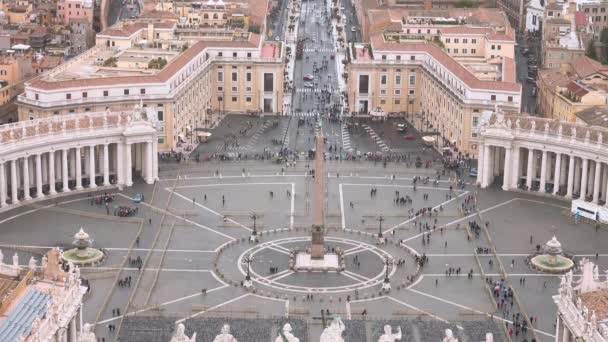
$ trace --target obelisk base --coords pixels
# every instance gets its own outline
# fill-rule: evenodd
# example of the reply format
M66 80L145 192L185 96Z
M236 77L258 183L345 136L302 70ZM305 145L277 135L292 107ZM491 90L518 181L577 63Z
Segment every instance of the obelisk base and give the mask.
M313 258L311 253L305 252L300 252L296 254L294 270L297 272L307 271L309 272L336 271L341 271L340 258L339 254L331 253L323 254L323 258Z

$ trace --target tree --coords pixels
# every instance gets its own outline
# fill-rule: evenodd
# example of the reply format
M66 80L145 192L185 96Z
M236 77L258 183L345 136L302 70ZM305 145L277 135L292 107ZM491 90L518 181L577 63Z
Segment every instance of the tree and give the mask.
M478 3L476 1L470 0L458 0L454 5L454 7L459 8L473 8L478 7Z
M599 61L598 58L594 44L595 41L591 40L593 41L590 41L586 52L588 57L594 60Z
M117 67L117 58L115 57L110 57L103 62L103 66L106 67Z
M161 69L167 64L167 60L165 58L159 57L160 58L153 59L149 61L148 66L149 69Z
M250 25L248 29L249 32L259 34L260 32L260 26L258 25Z

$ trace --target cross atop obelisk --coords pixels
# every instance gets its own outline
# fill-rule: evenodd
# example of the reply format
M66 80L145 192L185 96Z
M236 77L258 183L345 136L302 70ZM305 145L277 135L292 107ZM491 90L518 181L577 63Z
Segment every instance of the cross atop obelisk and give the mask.
M324 254L325 250L324 243L324 214L323 210L325 193L324 160L324 137L321 129L320 128L316 136L316 144L314 168L313 202L312 233L311 259L324 259Z

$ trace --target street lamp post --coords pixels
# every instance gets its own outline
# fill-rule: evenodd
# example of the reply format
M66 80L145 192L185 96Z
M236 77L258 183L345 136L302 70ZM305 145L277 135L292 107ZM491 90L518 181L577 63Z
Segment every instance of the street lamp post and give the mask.
M386 256L384 260L385 269L385 277L382 286L382 290L386 292L389 292L391 288L390 280L389 278L389 274L391 267L393 264L393 260L388 256Z
M246 276L243 285L245 288L249 289L253 287L253 283L251 279L250 272L250 265L253 260L254 260L250 253L248 253L243 259L243 260L247 265Z
M259 217L258 213L252 212L250 216L253 221L253 230L252 234L253 236L257 236L256 221Z
M382 239L383 235L382 228L382 222L386 220L385 219L381 214L377 219L379 222L379 227L378 238L381 239Z

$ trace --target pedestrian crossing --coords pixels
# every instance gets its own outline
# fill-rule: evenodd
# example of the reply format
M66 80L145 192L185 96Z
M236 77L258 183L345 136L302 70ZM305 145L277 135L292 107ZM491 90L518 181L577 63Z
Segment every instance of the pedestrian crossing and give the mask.
M310 112L292 112L291 114L292 116L301 117L316 117L320 113L316 111L312 111Z
M270 121L266 121L263 125L259 127L255 134L251 137L246 146L242 147L241 149L245 150L249 150L253 148L253 147L257 142L260 137L266 130L271 124Z
M296 88L296 92L299 93L321 93L323 90L319 88ZM337 89L335 89L328 92L335 94L339 94L341 92Z
M303 51L306 53L335 53L335 49L331 48L305 48Z
M375 132L371 127L367 125L362 126L364 129L375 142L380 148L382 152L389 152L390 150L389 148L384 142Z
M347 152L351 152L354 150L351 146L350 135L348 131L347 127L345 123L342 123L341 128L342 145L344 150Z

